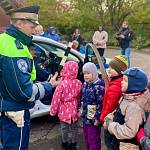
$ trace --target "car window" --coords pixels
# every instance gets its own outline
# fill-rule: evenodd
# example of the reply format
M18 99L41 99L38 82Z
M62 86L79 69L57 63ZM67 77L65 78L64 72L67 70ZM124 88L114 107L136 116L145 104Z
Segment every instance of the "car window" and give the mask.
M50 70L52 74L57 70L58 66L60 63L62 59L63 56L64 58L65 49L59 47L53 46L49 44L43 43L36 43L38 42L34 43L35 45L40 47L43 50L41 51L46 51L43 53L46 53L46 58L47 57L49 57L49 60L52 62L49 68L51 68L51 70ZM83 63L81 59L82 58L78 58L80 57L72 53L69 53L68 58L67 56L67 61L73 60L74 61L78 62L79 67L78 78L79 79L83 82L83 78L82 69ZM51 55L54 58L52 59L51 60ZM47 54L48 51L49 54Z
M60 58L64 57L65 49L57 48L59 47L48 45L50 44L40 43L34 43L43 49L49 52L49 53L53 53L54 54L58 57ZM73 60L79 63L79 61L80 61L78 57L70 53L69 54L67 58L67 61L72 60Z

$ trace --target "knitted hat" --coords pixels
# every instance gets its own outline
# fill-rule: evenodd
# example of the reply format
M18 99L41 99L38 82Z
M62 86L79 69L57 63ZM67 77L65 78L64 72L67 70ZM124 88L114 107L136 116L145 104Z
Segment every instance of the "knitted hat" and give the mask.
M98 78L98 74L97 69L95 64L91 62L88 62L84 64L82 69L84 73L85 72L89 72L92 73L93 77L93 82L95 82Z
M112 68L116 71L118 71L116 72L120 75L122 71L125 71L128 67L128 61L126 56L124 55L118 55L116 56L112 59L110 60L109 65L110 67L111 65L111 69Z
M134 68L130 68L123 72L123 74L127 76L128 78L128 84L127 93L141 92L144 91L147 86L148 82L148 78L146 74L143 70L139 69L140 68L132 67Z

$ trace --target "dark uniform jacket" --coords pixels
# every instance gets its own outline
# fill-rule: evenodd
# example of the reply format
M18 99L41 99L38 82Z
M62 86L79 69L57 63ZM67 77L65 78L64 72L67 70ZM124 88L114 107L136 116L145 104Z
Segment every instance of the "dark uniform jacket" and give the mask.
M29 109L33 107L34 105L35 100L43 98L45 96L51 92L52 88L51 84L47 83L49 82L45 82L33 83L36 78L36 73L33 61L33 59L28 49L32 40L32 38L26 35L13 26L9 26L11 27L7 29L6 33L1 34L0 37L0 111L17 111Z

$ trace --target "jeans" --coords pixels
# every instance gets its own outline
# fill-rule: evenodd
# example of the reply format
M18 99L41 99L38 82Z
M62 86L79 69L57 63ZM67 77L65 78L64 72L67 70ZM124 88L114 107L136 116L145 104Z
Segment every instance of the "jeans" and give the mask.
M130 66L130 47L123 49L121 49L121 54L127 56L128 60L128 69Z

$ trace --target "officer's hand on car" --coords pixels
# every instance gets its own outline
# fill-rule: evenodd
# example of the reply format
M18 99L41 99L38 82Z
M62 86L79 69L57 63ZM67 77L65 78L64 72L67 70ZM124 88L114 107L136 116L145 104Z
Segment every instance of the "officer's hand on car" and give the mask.
M58 77L58 73L56 72L52 78L50 79L49 83L52 84L52 87L55 87L60 83L61 79L60 78L56 78Z

